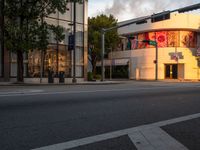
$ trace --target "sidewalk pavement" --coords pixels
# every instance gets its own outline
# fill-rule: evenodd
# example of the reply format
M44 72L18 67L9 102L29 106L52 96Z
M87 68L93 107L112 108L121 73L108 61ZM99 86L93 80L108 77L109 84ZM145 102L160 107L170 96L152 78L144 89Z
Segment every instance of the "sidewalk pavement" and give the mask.
M51 85L49 86L58 85L100 85L115 84L120 84L125 82L122 81L83 81L85 82L70 83L30 83L32 82L28 83L24 83L10 82L0 82L0 86L40 86Z

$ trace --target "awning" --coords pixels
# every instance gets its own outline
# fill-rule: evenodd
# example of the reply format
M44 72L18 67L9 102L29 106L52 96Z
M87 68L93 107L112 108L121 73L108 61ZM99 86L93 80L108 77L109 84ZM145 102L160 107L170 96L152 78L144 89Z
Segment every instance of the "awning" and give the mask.
M111 59L105 59L104 62L104 66L110 66L112 63L112 66L124 66L128 64L129 60L130 59L115 59L109 60ZM99 62L101 61L97 62L97 66L101 66L101 62Z

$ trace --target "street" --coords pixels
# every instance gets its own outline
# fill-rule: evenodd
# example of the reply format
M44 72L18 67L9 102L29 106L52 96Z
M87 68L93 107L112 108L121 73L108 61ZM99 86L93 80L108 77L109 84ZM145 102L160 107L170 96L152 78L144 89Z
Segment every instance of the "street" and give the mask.
M200 113L200 83L187 83L155 82L143 82L131 81L118 84L102 85L70 85L34 86L0 86L0 149L5 150L28 150L70 141L97 135L126 129L154 123L181 117ZM116 144L117 142L121 142L125 150L131 149L131 143L125 139L127 137L123 137L115 141L111 141L108 145ZM105 145L100 145L94 149L104 150ZM135 146L133 145L132 149L134 150ZM76 150L75 146L72 150Z

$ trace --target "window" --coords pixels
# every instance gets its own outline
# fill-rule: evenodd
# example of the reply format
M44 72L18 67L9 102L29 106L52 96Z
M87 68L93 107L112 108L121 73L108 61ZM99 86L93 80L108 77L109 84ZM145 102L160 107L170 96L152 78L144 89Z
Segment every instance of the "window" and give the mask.
M156 40L159 48L160 47L167 47L167 32L165 31L158 31L160 32L156 32Z
M28 55L28 73L29 77L40 77L40 71L41 67L40 69L41 63L41 52L37 50L33 50L35 51L30 51Z
M165 14L161 13L162 14L152 15L152 17L151 22L154 23L152 22L156 22L165 20L170 19L170 12L167 11Z
M180 45L179 42L180 44L179 39L179 31L168 31L167 36L168 38L167 43L168 41L167 45L168 43L168 47L178 47Z
M187 31L180 31L180 46L183 47L192 47L190 48L196 47L197 43L197 34L195 32Z

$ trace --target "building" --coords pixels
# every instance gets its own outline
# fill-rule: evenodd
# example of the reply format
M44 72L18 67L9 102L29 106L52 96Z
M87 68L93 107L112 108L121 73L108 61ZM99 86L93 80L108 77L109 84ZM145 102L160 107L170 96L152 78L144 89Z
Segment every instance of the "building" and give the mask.
M147 19L148 20L120 28L119 27L118 32L121 38L121 42L116 50L115 50L109 54L109 59L105 60L105 64L107 67L112 66L112 68L127 68L127 72L130 79L143 80L154 80L156 77L156 50L155 46L150 45L141 41L146 40L150 40L158 42L158 68L157 74L159 80L169 79L192 80L200 80L200 61L198 56L200 56L200 15L172 13L162 18ZM134 20L129 20L118 24L128 23Z
M65 30L64 29L65 39L61 43L57 43L54 39L52 34L50 34L49 41L49 45L44 55L44 59L41 59L41 52L37 50L30 51L29 53L24 54L24 82L34 82L39 83L41 74L42 67L43 69L43 75L42 82L48 82L48 70L51 69L54 73L55 76L54 81L55 83L59 82L58 76L56 76L56 72L58 74L63 71L65 79L65 83L72 82L73 72L73 50L68 50L68 43L69 37L73 32L73 15L74 17L73 10L73 3L68 3L68 7L69 9L66 13L62 14L57 12L44 19L50 24L58 25L63 26ZM76 3L76 60L75 58L76 64L76 77L78 81L82 81L87 79L87 67L88 55L87 57L88 45L87 38L88 32L88 1L84 0L83 4ZM16 54L10 52L3 48L2 43L2 39L1 38L0 61L0 81L16 81L17 71L17 61Z

